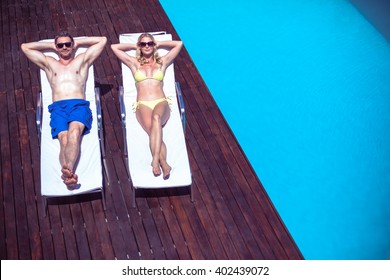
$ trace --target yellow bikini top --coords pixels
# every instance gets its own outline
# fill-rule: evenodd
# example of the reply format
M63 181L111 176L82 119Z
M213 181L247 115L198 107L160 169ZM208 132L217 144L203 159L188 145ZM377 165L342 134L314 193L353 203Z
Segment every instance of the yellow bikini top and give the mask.
M153 79L159 81L163 81L164 76L164 72L161 69L161 67L153 73L152 77L147 77L143 72L138 69L136 71L134 74L134 78L137 83L143 81L147 79Z

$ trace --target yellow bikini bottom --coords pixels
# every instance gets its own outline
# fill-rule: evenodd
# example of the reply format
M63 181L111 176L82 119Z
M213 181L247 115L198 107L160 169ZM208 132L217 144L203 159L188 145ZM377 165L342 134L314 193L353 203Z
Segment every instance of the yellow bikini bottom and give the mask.
M166 101L171 109L172 104L172 100L170 96L167 97L165 97L154 100L140 100L133 103L133 112L136 112L138 108L139 110L139 105L144 105L152 110L154 110L155 106L160 103Z

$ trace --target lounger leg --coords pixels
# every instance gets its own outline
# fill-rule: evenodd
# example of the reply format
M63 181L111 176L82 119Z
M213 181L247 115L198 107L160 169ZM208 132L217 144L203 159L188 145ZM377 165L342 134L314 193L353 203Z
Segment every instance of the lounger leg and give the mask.
M99 139L101 151L102 154L103 166L106 178L107 185L109 185L110 181L109 173L108 173L106 165L106 158L104 144L103 132L102 127L99 129L99 133L100 139Z
M44 213L44 217L45 217L47 216L48 208L47 198L46 197L42 197L43 199L43 206L44 210L43 208Z
M106 184L108 187L110 183L110 179L109 174L107 170L107 167L106 158L104 146L103 133L102 129L103 128L99 129L100 139L99 138L101 151L102 155L102 158L104 173L106 180ZM103 190L102 191L103 193Z
M107 170L105 148L104 143L103 122L102 117L102 113L100 97L100 89L99 87L95 87L95 96L97 115L97 120L98 128L99 140L100 148L102 156L103 165L106 181L107 186L109 185L110 181L109 175ZM101 191L103 207L106 211L105 193L104 194L105 188L103 187Z
M101 192L102 198L102 202L104 211L106 211L106 207L105 192L105 188L102 188Z
M127 141L126 132L126 115L124 99L124 89L121 85L121 87L119 87L119 96L121 115L122 130L123 140L123 152L124 158L126 165L126 169L129 179L130 177L130 171L129 173L128 157Z
M110 180L106 165L106 158L103 158L103 166L106 179L106 183L108 187L110 183Z
M132 205L134 209L136 207L135 196L136 189L133 187L132 190Z

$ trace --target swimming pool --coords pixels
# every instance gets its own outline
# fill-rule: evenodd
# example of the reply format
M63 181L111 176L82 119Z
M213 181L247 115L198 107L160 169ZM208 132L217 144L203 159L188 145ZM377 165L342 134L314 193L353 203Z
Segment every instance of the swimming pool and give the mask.
M195 1L159 0L164 8L220 108L286 225L306 259L390 259L390 82L390 45L364 17L347 0L293 0L277 1L255 0L242 1L222 0L209 1L201 0Z

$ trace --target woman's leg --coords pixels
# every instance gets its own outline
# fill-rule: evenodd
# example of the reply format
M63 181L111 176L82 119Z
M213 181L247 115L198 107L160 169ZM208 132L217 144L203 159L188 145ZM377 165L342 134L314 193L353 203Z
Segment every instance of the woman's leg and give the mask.
M152 135L155 128L156 132L156 158L158 158L158 162L161 167L163 174L164 179L168 179L170 174L171 168L168 164L166 160L167 156L167 151L165 143L163 141L163 127L169 119L170 115L170 109L168 103L165 101L156 105L153 112L152 131Z
M152 109L142 104L140 104L136 112L136 115L137 119L141 126L149 136L149 145L152 156L153 157L151 165L152 165L152 170L154 175L157 176L161 174L161 171L158 162L158 160L156 164L155 153L155 137L151 134L152 126Z
M166 163L166 148L162 141L162 128L169 118L170 114L170 109L167 102L163 101L155 106L153 111L148 107L140 104L139 108L136 113L137 119L143 128L149 136L149 142L150 148L152 155L152 166L154 175L157 176L161 175L160 163L163 170L165 176L167 172L169 176L170 167ZM164 156L162 165L161 162L160 155ZM163 154L160 154L162 150Z
M166 160L167 156L167 152L165 143L162 140L162 143L160 153L160 163L163 173L163 175L164 179L168 179L170 175L171 167L167 162Z

